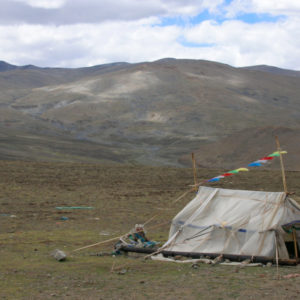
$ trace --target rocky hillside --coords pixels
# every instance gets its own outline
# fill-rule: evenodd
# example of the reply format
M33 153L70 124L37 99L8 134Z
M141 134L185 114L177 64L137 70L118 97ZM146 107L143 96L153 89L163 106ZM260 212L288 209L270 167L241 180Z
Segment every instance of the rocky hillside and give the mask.
M200 163L210 167L216 164L226 166L232 159L224 154L244 145L243 137L245 132L257 133L258 128L275 127L283 127L290 131L289 139L297 139L300 123L300 77L298 72L264 66L237 68L209 61L164 59L155 62L134 64L120 63L77 69L40 68L32 66L18 67L1 62L0 67L0 125L0 159L17 159L124 162L161 165L181 165L188 162L183 156L199 149L203 154ZM266 140L267 134L260 142L261 153L269 152L269 146ZM257 143L248 143L246 151L249 155L258 149ZM222 158L216 161L214 150L217 147ZM223 146L226 141L230 141L223 151Z

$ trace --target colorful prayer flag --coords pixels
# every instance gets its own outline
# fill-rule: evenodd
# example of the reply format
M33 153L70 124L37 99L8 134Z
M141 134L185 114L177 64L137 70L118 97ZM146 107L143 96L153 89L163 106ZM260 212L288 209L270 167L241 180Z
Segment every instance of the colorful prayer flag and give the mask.
M288 152L286 151L276 151L271 154L260 159L249 164L248 163L248 167L259 167L268 162L272 160L273 160L274 157L277 157L281 155L279 154L285 154ZM214 182L218 181L223 178L226 177L239 173L241 171L249 171L249 169L245 168L237 168L239 169L232 170L225 173L221 175L215 177L205 181L210 182Z

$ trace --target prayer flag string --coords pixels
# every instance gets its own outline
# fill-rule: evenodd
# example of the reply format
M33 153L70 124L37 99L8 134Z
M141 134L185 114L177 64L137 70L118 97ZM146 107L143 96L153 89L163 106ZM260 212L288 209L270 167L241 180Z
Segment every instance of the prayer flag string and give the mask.
M281 153L282 154L286 154L288 152L286 151L278 151L271 153L271 154L253 162L247 165L247 167L259 167L270 161L274 159L274 157L279 157ZM233 170L229 171L223 174L212 178L208 180L205 181L207 182L214 182L218 181L223 178L236 174L242 171L250 171L248 170L250 169L242 167L244 168L240 168Z

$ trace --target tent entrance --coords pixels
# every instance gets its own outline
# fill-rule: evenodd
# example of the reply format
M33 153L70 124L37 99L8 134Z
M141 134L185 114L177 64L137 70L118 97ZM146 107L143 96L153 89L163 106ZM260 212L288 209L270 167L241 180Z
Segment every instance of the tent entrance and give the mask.
M294 259L296 258L295 243L292 241L285 241L285 245L287 249L289 256L290 259ZM299 254L299 248L297 244L297 250Z
M290 259L296 259L300 257L299 245L297 241L297 231L299 231L300 229L299 227L293 226L285 227L287 226L282 226L285 232L284 236L284 240L287 251Z

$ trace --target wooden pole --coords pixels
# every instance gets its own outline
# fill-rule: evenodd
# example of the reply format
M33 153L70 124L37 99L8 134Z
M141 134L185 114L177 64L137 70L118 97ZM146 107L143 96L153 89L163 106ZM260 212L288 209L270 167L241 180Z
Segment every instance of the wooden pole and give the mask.
M296 231L293 227L293 238L294 244L295 258L298 259L298 253L297 240Z
M123 237L124 235L117 237L107 240L103 241L93 244L89 245L79 248L78 248L74 250L71 251L74 252L84 249L92 247L103 244L119 239Z
M284 192L287 194L288 192L287 188L285 172L284 167L283 160L281 152L280 144L279 141L278 136L275 136L277 147L277 151L279 152L280 156L280 160L282 176Z
M275 232L275 248L276 246L275 251L276 249L275 253L276 257L276 262L277 276L277 280L279 280L279 270L278 266L279 268L279 264L278 249L277 234L277 232Z
M197 191L197 175L196 166L196 162L195 157L193 152L192 154L193 170L194 179L195 191Z

